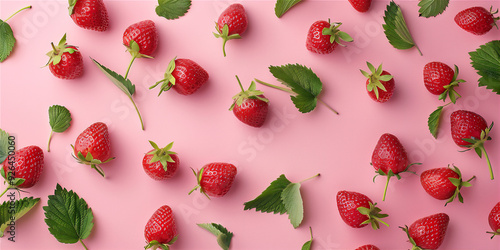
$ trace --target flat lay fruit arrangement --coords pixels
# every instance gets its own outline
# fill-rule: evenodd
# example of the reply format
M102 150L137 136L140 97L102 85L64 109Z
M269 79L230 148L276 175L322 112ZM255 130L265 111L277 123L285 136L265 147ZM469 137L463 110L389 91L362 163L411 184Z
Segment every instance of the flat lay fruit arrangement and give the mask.
M30 1L0 1L0 174L4 178L0 198L0 249L385 249L499 249L500 219L500 147L498 129L500 122L500 34L497 1L422 0L418 1L360 0L193 1L184 0L110 1L106 0Z

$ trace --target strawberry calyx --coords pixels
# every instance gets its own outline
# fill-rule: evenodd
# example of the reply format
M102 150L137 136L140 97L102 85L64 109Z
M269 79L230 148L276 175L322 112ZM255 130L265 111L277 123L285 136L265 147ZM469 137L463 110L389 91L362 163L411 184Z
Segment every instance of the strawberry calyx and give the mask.
M149 155L153 155L149 163L151 164L159 161L163 167L164 170L167 171L168 162L176 162L172 159L171 155L176 154L175 152L171 151L170 151L172 147L174 142L169 143L168 145L163 148L159 148L156 143L152 142L154 141L149 141L154 150L148 153Z
M470 143L471 144L464 146L468 148L467 149L459 152L464 152L469 150L474 149L477 154L481 159L484 152L484 154L489 168L490 176L491 180L495 179L494 178L493 172L490 160L488 155L485 149L484 144L486 141L491 140L491 138L489 134L493 127L494 123L492 121L491 125L484 130L481 131L480 138L478 139L473 137L471 138L462 138L462 141L463 140Z
M148 55L142 54L138 51L140 51L140 47L138 43L131 39L129 45L125 45L127 49L127 50L132 56L132 58L130 62L125 75L124 78L127 79L128 75L132 65L136 58L141 58L143 57L152 59L154 58Z
M455 70L453 78L451 83L442 87L446 90L444 92L439 95L439 100L443 100L445 102L448 95L450 99L453 104L455 104L457 99L461 97L461 96L454 88L459 86L459 83L467 82L465 80L461 79L457 79L459 71L458 67L455 65Z
M383 197L383 201L385 201L386 194L389 182L391 178L391 177L395 176L399 181L401 178L400 173L408 172L416 175L416 173L412 171L409 171L409 168L414 165L421 165L421 163L410 163L403 171L396 173L393 172L392 169L389 169L387 174L381 169L376 170L375 172L376 174L373 179L373 182L375 182L376 177L381 176L387 176Z
M153 248L154 249L160 248L163 250L169 250L171 245L178 239L178 235L176 235L170 242L163 244L156 240L154 240L148 243L144 248L147 249Z
M98 160L99 159L94 159L91 153L89 151L85 157L81 152L78 152L76 157L73 153L72 155L77 161L77 162L81 164L90 165L92 169L95 169L101 176L105 178L105 174L101 167L98 165L101 164L106 163L111 161L112 160L116 157L112 157L104 161ZM72 144L71 147L72 147L74 152L74 147Z
M468 187L472 186L469 182L476 178L475 176L466 181L462 181L462 175L460 171L456 166L452 165L454 167L452 168L448 167L456 173L458 174L459 178L454 178L450 177L448 178L453 185L457 187L453 195L449 198L445 204L445 206L456 198L458 197L459 202L463 204L463 197L460 192L461 187Z
M79 0L69 0L69 6L68 8L70 17L74 12L74 8L76 4L76 2Z
M167 69L164 75L164 79L161 80L157 82L153 85L149 87L149 89L153 89L161 83L160 91L158 95L159 96L164 92L170 90L172 86L176 84L176 80L174 76L172 74L175 69L176 66L175 61L177 57L174 57L169 63L167 67Z
M410 243L413 245L411 249L412 250L424 250L424 249L416 245L416 244L415 240L411 237L409 233L409 229L407 225L404 226L406 227L398 227L400 228L406 233Z
M9 180L10 176L14 174L13 173L12 171L8 171L7 176L5 173L3 169L4 168L0 169L0 174L4 179L4 183L8 183L8 185L6 189L0 194L0 198L1 197L9 190L14 189L19 192L24 190L22 190L17 187L25 182L25 179L21 178L15 178L11 180Z
M51 45L53 49L45 55L49 56L49 60L45 67L51 63L54 65L58 65L62 58L62 56L65 52L72 54L76 51L77 51L76 46L66 44L66 34L64 34L64 35L59 42L59 43L56 47L52 42Z
M219 26L217 22L215 22L215 26L217 33L213 32L214 36L217 38L222 38L223 40L223 53L224 57L226 57L225 46L227 41L229 40L236 39L240 39L241 37L239 33L229 35L229 28L228 24L224 24L224 25L221 31L219 28Z
M260 96L264 94L264 92L259 90L256 90L256 85L254 81L252 81L247 91L243 87L238 76L236 76L236 78L241 89L241 92L240 92L231 98L234 100L234 101L230 108L229 107L230 112L235 106L241 106L244 101L248 99L258 99L267 103L269 100Z
M493 239L496 235L500 235L500 230L499 228L496 232L492 232L488 231L485 233L492 234L491 239Z
M499 9L498 9L494 11L493 10L493 6L491 6L490 9L490 13L493 19L492 27L493 26L494 26L498 29L499 28L496 22L500 20L500 16L495 17L494 15L498 14L499 13Z
M338 29L342 24L341 22L337 22L331 23L329 18L327 22L331 24L329 28L323 28L322 33L324 35L329 35L330 37L330 43L336 43L340 45L345 47L345 45L341 43L341 40L345 42L351 42L354 40L353 39L350 35L345 32L341 31Z
M196 177L197 181L197 185L187 194L189 195L193 192L198 189L200 189L200 193L204 194L210 201L210 198L205 192L201 186L201 179L203 174L204 168L203 168L197 172L193 169L191 167L191 169Z
M381 209L375 206L378 204L376 203L367 202L369 203L369 208L363 207L358 207L357 210L362 214L368 216L367 220L361 223L362 225L365 224L370 224L374 230L376 230L380 228L379 222L389 227L389 225L385 222L380 219L384 218L389 216L386 214L381 214Z
M369 92L373 91L374 92L377 99L379 99L379 89L385 92L387 92L386 88L385 87L381 82L382 81L387 82L385 81L389 81L394 77L391 75L381 75L383 72L382 64L379 65L377 69L369 62L366 62L371 74L365 71L361 70L360 70L363 75L369 79L369 83L366 87Z

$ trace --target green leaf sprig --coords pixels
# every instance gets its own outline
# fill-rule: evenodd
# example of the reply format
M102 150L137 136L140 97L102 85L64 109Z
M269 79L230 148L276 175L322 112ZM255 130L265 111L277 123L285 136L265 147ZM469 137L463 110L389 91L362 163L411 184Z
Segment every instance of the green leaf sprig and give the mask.
M423 54L415 43L409 31L405 20L400 7L392 0L387 7L384 17L385 24L383 24L384 32L391 45L397 49L409 49L415 46L421 55Z
M275 5L275 15L279 18L280 18L291 8L303 0L277 0L276 4Z
M488 89L495 93L500 95L500 40L493 40L481 46L474 51L469 53L471 61L471 64L476 71L480 77L478 82L478 86L484 86Z
M191 0L158 0L158 5L155 10L156 14L161 17L163 17L169 20L173 20L185 15L188 11L190 9L191 3L192 5Z
M449 3L449 0L422 0L417 4L420 8L418 12L419 12L419 16L425 17L427 18L436 16L443 13L447 7Z
M28 6L19 10L13 14L4 21L0 19L0 62L3 62L11 53L15 45L16 41L12 30L10 26L7 22L9 20L14 16L20 12L27 9L31 9L32 7L33 6Z
M211 233L215 235L217 238L217 242L220 247L224 250L228 250L230 248L230 244L233 236L233 233L227 230L226 228L219 224L213 223L204 223L202 224L197 224L198 226L207 230Z
M65 107L60 105L52 105L54 106L50 106L48 111L49 115L49 123L51 127L51 132L49 137L47 151L50 152L50 143L54 132L59 133L66 131L69 127L72 120L70 111Z
M40 200L40 198L26 197L19 200L14 201L13 207L10 201L4 201L0 206L0 237L4 237L4 232L11 222L11 220L16 221L30 211ZM14 210L11 208L14 207Z

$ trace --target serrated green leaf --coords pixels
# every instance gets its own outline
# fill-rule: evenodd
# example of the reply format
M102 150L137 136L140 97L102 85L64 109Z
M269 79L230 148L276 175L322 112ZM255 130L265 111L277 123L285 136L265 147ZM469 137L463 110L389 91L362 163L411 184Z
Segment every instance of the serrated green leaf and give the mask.
M125 79L124 77L102 65L92 58L91 59L106 76L121 90L128 96L131 98L131 97L135 92L135 85L133 85L129 79Z
M477 50L469 53L471 61L471 64L477 72L477 74L481 76L478 83L478 86L484 86L497 94L500 94L500 40L495 40L480 46Z
M72 190L69 191L57 184L54 195L49 195L47 205L43 207L45 214L45 221L49 228L50 233L61 243L75 243L88 237L90 234L94 224L93 222L93 213L91 207L90 209L85 200L81 198Z
M269 187L264 190L260 195L253 200L244 203L244 210L247 210L255 208L257 212L258 211L269 213L271 212L278 213L282 214L287 212L282 200L281 195L283 191L291 182L282 174L279 178L272 182Z
M158 0L158 5L155 10L157 15L165 18L171 20L176 19L186 14L190 8L191 4L191 0Z
M219 224L213 223L206 223L202 224L196 224L199 226L207 230L213 234L217 237L217 241L220 247L225 250L228 250L230 246L231 240L233 236L233 233L227 230L226 228Z
M49 115L49 123L51 127L54 132L61 133L67 130L69 127L72 120L70 111L65 107L60 105L54 105L50 107L48 111Z
M275 7L275 13L278 18L280 18L291 8L295 5L302 1L300 0L277 0Z
M394 47L398 49L410 49L416 45L409 31L405 20L400 7L392 0L387 7L384 17L385 24L383 24L384 32L390 44Z
M275 77L285 85L291 88L291 90L297 95L292 95L291 98L293 102L300 112L305 113L314 110L317 104L317 96L322 92L322 82L318 77L311 69L299 64L289 64L281 66L270 66L269 69L272 74Z
M444 12L444 11L447 7L449 3L449 0L422 0L417 4L420 8L419 10L420 16L426 17L426 18L430 17L434 17Z
M440 120L443 109L443 106L439 106L438 108L429 115L428 122L428 127L431 134L432 134L434 138L437 138L437 136Z
M8 156L9 148L8 150L9 144L9 134L3 130L1 128L0 130L0 163L2 163Z
M13 217L15 222L16 221L23 216L33 208L40 200L40 198L26 197L24 199L16 200L13 204L9 201L11 200L3 202L0 206L0 237L3 237L4 232L11 222Z
M291 183L282 191L281 198L289 216L289 219L294 228L297 228L301 223L303 219L303 214L304 212L303 207L303 203L300 191L301 183Z
M0 62L2 62L9 56L15 45L16 41L15 37L11 28L10 25L2 20L0 20Z

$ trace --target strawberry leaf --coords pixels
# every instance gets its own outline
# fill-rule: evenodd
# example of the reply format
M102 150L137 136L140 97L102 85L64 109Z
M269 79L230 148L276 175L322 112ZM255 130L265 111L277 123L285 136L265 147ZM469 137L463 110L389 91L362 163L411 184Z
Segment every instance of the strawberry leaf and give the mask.
M310 231L310 240L304 243L301 249L302 250L310 250L312 245L313 240L312 229L313 228L309 227Z
M436 110L431 113L428 118L428 126L430 133L434 136L432 137L437 138L438 130L441 116L443 109L444 106L439 106Z
M48 111L49 115L49 123L51 127L53 132L61 133L67 130L69 127L72 120L70 111L65 107L60 105L54 105L50 107Z
M421 0L418 4L419 8L420 6L419 12L419 16L422 16L427 18L432 17L434 17L440 14L442 14L447 7L449 3L449 0Z
M280 18L291 8L303 0L277 0L275 7L275 13L278 18Z
M481 76L478 83L478 86L484 86L489 89L498 94L500 94L500 40L495 40L480 46L477 50L469 53L472 65L477 72L477 74Z
M415 43L409 31L401 9L393 0L387 7L384 17L385 24L383 24L384 32L391 45L397 49L409 49L415 46L421 55L422 55L421 51Z
M16 42L13 32L9 24L5 22L2 20L0 20L0 62L3 62L10 54L13 49Z
M190 8L191 4L191 0L158 0L158 5L155 10L157 15L165 18L171 20L176 19L180 17L185 15Z
M279 178L272 182L268 188L261 193L258 197L251 201L245 202L244 205L245 205L244 210L248 210L254 208L258 211L270 213L270 212L283 214L287 212L285 206L282 201L281 196L283 191L291 182L282 174Z
M129 79L125 79L124 77L117 73L107 68L92 58L91 59L106 76L121 90L128 96L131 98L131 97L135 92L135 85L133 85Z
M3 130L1 128L0 130L0 163L2 163L8 156L9 148L8 150L9 144L9 134Z
M226 228L219 224L213 223L206 223L202 224L196 224L199 226L207 230L213 234L217 237L217 241L220 247L225 250L228 250L230 246L231 240L233 236L233 233L227 230Z
M45 213L45 221L49 228L50 233L61 243L75 243L79 241L85 246L82 240L87 238L89 236L94 225L93 220L93 213L91 208L89 208L85 200L81 198L72 190L69 191L57 184L54 194L48 196L47 206L42 207Z
M281 198L289 216L289 219L294 228L297 228L301 223L303 219L303 212L304 214L303 206L303 202L300 191L301 183L290 183L283 191L281 194Z
M40 198L26 197L16 201L12 204L10 200L8 201L4 201L0 206L0 237L3 237L4 232L9 225L12 221L12 217L14 222L23 216L33 208L40 200Z

